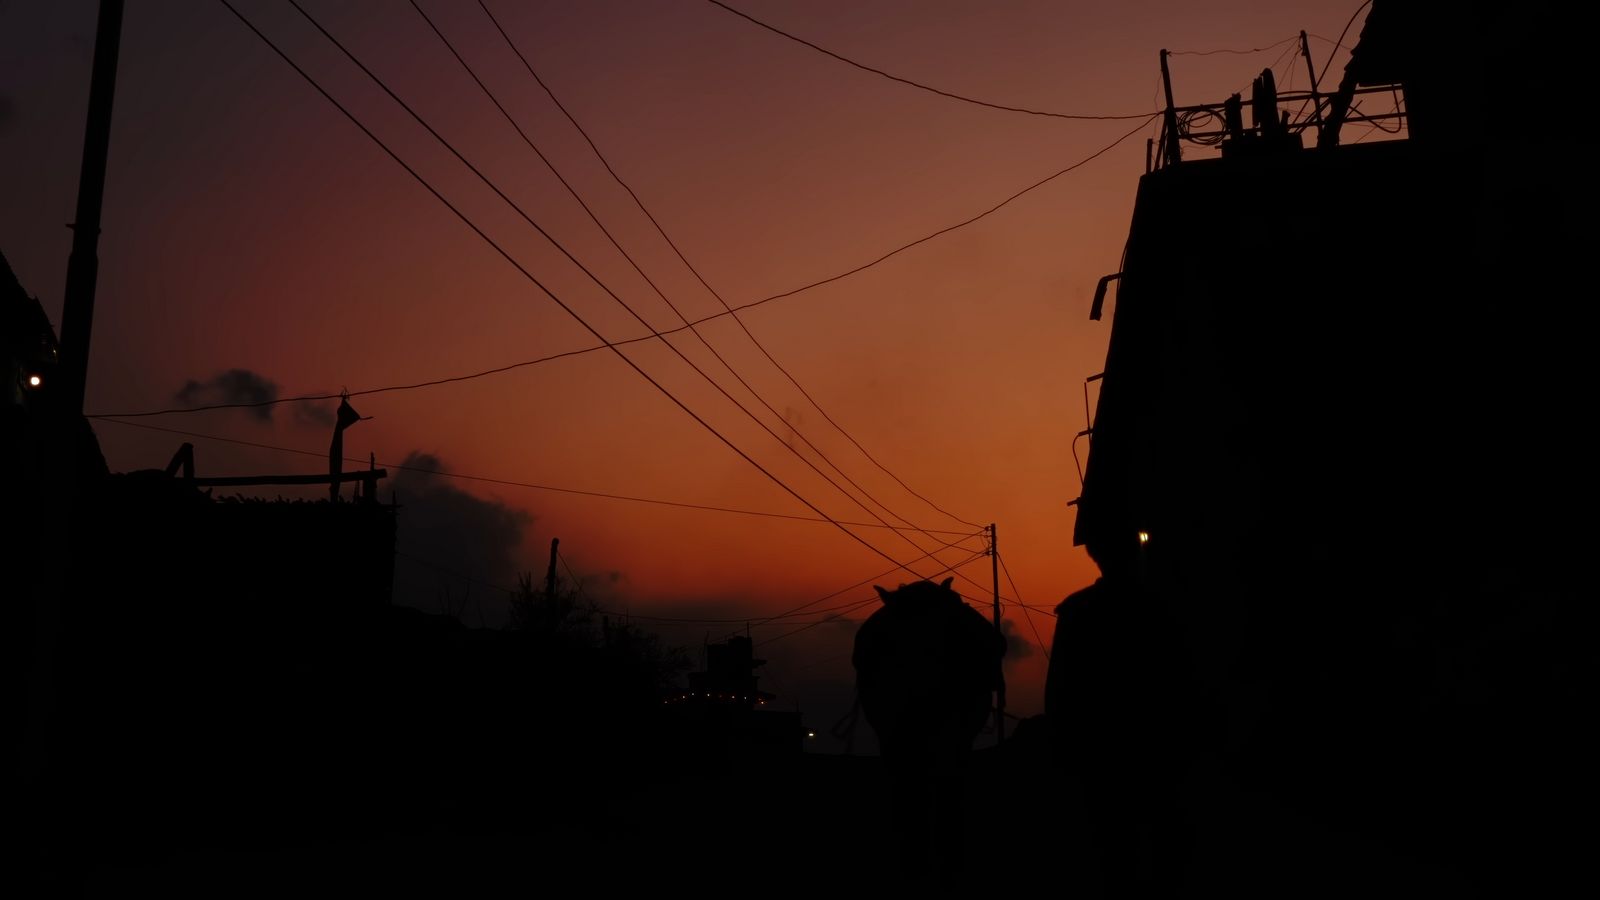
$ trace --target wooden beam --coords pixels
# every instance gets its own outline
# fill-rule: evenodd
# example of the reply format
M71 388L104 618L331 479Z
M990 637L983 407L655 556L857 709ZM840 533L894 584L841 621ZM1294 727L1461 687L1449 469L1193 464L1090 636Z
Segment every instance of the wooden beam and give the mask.
M327 474L303 475L273 475L197 477L184 480L199 486L295 485L330 484L335 482L366 481L386 477L388 473L383 468L373 470L349 472L334 476Z

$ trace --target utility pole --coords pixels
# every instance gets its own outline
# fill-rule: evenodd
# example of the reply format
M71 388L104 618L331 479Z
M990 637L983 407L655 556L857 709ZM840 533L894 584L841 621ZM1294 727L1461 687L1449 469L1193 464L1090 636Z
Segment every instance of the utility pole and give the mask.
M124 5L123 0L101 0L94 53L86 129L75 220L72 226L73 240L64 295L61 342L62 408L71 416L83 412L98 267L97 247L100 228L114 89Z
M30 875L35 885L51 885L53 894L64 887L60 880L72 862L81 824L68 812L84 799L75 792L83 777L60 759L70 740L66 733L64 709L76 699L63 696L61 677L66 668L61 646L65 610L74 605L73 590L83 582L70 574L85 561L73 558L72 537L87 486L82 482L89 463L81 448L82 416L97 270L97 250L124 0L100 0L78 198L64 295L58 376L62 382L33 414L28 428L35 470L54 495L41 520L43 559L37 560L31 593L34 644L29 665L27 716L22 750L24 818L37 823L27 854L37 861Z
M1322 123L1321 100L1317 75L1312 61L1306 32L1302 30L1299 35L1301 53L1306 65L1311 85L1310 90L1312 102L1312 120L1320 135Z
M557 565L559 538L552 538L549 564L547 572L546 585L546 596L547 602L553 602L555 597L555 590L557 573L556 569Z
M992 523L987 527L990 541L989 555L991 556L991 565L993 581L993 621L998 641L1003 645L1004 638L1002 630L998 565L997 530L996 525ZM995 712L995 723L997 745L1003 742L1005 737L1004 714L1006 695L1003 668L1003 655L997 659L997 682Z
M1163 48L1160 52L1160 68L1165 95L1166 105L1164 119L1165 145L1164 149L1165 165L1169 166L1181 162L1180 138L1168 64L1169 51Z

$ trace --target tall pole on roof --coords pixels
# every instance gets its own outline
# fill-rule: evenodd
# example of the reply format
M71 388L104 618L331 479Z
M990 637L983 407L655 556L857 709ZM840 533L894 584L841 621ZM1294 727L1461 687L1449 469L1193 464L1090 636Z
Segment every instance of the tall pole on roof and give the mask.
M75 416L83 410L98 268L97 247L100 229L113 100L124 5L123 0L102 0L99 11L75 220L72 225L73 242L69 260L61 327L61 369L64 381L62 394L64 409Z
M1160 52L1160 67L1166 102L1163 129L1166 143L1164 156L1166 165L1173 165L1181 160L1179 133L1168 63L1169 51L1163 48Z
M1312 102L1312 121L1320 134L1322 122L1321 99L1317 75L1312 61L1306 32L1302 30L1299 35L1302 56L1306 64L1311 84L1310 90Z

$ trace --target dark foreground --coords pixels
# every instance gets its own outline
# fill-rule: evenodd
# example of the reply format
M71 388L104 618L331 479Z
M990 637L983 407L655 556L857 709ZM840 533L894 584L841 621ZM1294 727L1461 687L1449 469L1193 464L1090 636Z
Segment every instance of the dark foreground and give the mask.
M152 810L141 835L91 834L58 861L54 890L96 897L276 895L494 897L554 890L565 893L645 889L750 895L857 895L911 888L893 853L893 828L879 759L805 754L779 761L706 770L665 771L643 759L598 770L531 771L543 781L537 790L508 777L503 790L487 787L483 772L441 760L437 796L387 806L381 818L332 803L307 807L299 821L174 823ZM1272 802L1219 772L1195 772L1182 806L1189 858L1181 887L1161 895L1253 897L1480 897L1499 893L1490 883L1505 878L1505 862L1428 849L1429 843L1356 833ZM1117 896L1107 884L1076 780L1062 777L1026 738L976 756L966 787L961 879L946 872L934 886L947 893L1053 890L1077 897Z

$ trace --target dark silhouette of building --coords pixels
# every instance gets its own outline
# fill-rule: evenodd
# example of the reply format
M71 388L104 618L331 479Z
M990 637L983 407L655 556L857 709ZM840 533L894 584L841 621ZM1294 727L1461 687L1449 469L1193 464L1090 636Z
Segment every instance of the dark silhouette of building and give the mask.
M4 256L0 252L0 336L4 341L5 404L10 407L28 407L32 397L38 397L46 384L53 384L58 357L58 344L54 330L37 298L30 296L22 287Z
M43 313L5 267L0 276L9 387L1 405L4 495L10 522L4 568L5 597L17 601L7 669L26 739L15 822L31 840L24 849L39 885L66 891L89 857L109 861L136 859L177 835L284 833L300 826L314 827L307 810L320 809L325 823L378 803L391 770L374 762L379 734L368 716L389 702L373 685L373 663L389 636L396 508L376 501L377 470L349 474L366 485L358 502L304 502L215 495L228 486L314 482L321 476L197 477L192 446L184 445L166 467L119 473L108 471L94 431L54 390L55 335Z
M776 696L757 689L758 677L754 671L766 661L754 658L752 640L746 637L735 636L722 643L705 645L706 663L704 671L688 673L688 697L711 703L749 708L763 706Z
M1069 764L1106 789L1101 811L1112 845L1162 846L1158 862L1127 881L1182 877L1185 837L1152 837L1179 814L1179 796L1196 766L1215 764L1283 804L1500 888L1527 887L1561 870L1576 845L1558 821L1575 770L1573 662L1582 654L1571 619L1591 589L1587 428L1590 340L1576 290L1593 201L1576 130L1555 105L1553 85L1577 82L1572 61L1541 58L1557 6L1374 2L1337 89L1279 96L1269 77L1257 80L1247 129L1239 96L1204 108L1175 106L1137 195L1118 286L1075 530L1103 577L1062 604L1050 671L1047 710ZM1398 97L1406 138L1353 143L1345 139L1371 99ZM1106 810L1133 795L1143 822L1116 822ZM1220 144L1221 156L1194 158L1197 142Z
M735 635L723 642L705 645L705 670L688 673L688 689L671 694L662 700L665 719L680 758L696 763L717 766L773 756L798 754L804 751L805 733L800 712L772 707L776 695L759 690L756 670L766 662L754 657L752 639Z

